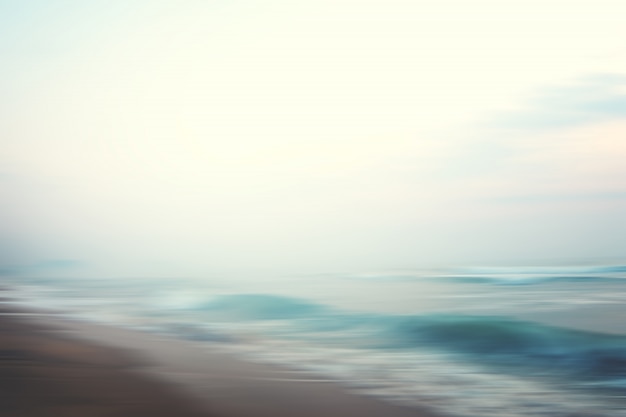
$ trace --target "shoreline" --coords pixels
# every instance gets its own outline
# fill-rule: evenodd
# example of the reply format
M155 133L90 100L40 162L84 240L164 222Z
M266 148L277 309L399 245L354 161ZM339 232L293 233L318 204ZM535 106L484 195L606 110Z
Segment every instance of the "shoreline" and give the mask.
M136 331L104 324L72 320L41 312L3 306L0 312L0 332L6 333L7 326L18 333L40 338L39 345L50 349L50 341L63 341L64 347L56 347L55 369L62 375L72 362L74 369L80 362L92 372L105 365L106 373L119 380L129 378L145 388L137 388L137 392L153 387L146 400L142 400L131 393L129 397L114 404L104 404L105 400L83 398L82 402L95 408L96 403L105 408L129 406L127 403L138 404L156 411L146 411L146 416L155 417L207 417L211 416L234 417L316 417L321 415L328 417L436 417L432 412L390 404L374 398L353 394L337 383L306 372L248 361L199 343ZM144 417L138 410L111 414L88 414L84 414L58 413L64 416L88 417L93 416ZM158 402L167 402L158 408L152 402L158 390ZM43 417L51 414L19 414L23 416ZM14 417L15 414L6 414L4 409L0 408L0 416ZM95 387L89 395L103 395ZM46 368L45 364L37 362L35 368ZM168 411L168 406L174 406L176 411Z
M217 415L198 402L192 400L174 385L166 381L147 377L139 370L146 364L140 354L131 350L113 348L69 337L37 319L38 314L11 309L2 308L0 314L0 417L48 417L52 416L75 417L168 417L172 416L191 417L212 417Z

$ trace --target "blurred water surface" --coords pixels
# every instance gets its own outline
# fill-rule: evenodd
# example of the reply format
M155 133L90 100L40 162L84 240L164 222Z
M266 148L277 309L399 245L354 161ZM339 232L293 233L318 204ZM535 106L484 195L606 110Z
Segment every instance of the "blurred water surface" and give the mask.
M361 394L372 395L396 404L425 406L456 416L626 416L626 282L626 265L603 265L579 267L514 267L460 268L444 270L399 271L249 279L152 279L100 280L24 278L9 280L11 294L19 304L56 310L74 318L104 322L196 341L252 359L307 370L332 378Z

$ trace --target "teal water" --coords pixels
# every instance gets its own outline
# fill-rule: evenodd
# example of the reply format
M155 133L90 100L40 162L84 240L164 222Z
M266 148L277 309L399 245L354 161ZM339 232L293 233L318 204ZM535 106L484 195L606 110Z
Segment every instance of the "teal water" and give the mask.
M626 266L611 265L587 267L514 268L472 268L432 271L402 271L356 274L335 274L235 280L216 277L199 280L180 279L160 280L151 279L99 280L15 278L7 281L19 303L52 309L75 318L101 321L193 340L258 361L271 362L317 373L334 379L358 393L409 406L420 405L456 416L626 416Z

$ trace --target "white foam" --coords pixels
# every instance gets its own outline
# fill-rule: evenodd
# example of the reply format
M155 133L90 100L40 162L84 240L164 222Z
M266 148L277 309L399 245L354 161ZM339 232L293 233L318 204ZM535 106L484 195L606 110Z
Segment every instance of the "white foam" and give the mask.
M477 365L462 362L440 352L361 349L308 345L303 342L268 340L263 335L289 327L289 321L275 320L264 323L212 323L208 331L233 334L239 343L222 343L223 348L257 361L274 363L317 374L321 380L333 380L344 384L356 393L377 397L383 400L407 406L431 407L444 413L461 417L511 417L589 415L600 417L626 417L626 409L621 405L611 405L583 392L574 393L543 379L497 374ZM201 317L181 315L180 309L203 300L213 294L206 292L197 296L187 291L176 292L164 291L138 300L135 296L114 294L111 298L99 298L88 295L81 297L72 297L62 291L53 291L48 287L24 286L16 290L15 295L37 307L58 308L75 312L81 318L141 329L166 332L169 324L183 323L193 326L206 326ZM542 293L515 291L516 297L499 297L502 303L492 303L495 299L494 293L479 302L481 306L509 311L513 305L520 308L533 304L533 311L542 306L561 308L571 302L601 299L611 296L617 299L624 294L602 292L601 297L580 293L573 297L571 293L554 291ZM154 310L165 307L166 315L153 317ZM616 381L614 387L621 387L624 382Z
M590 395L556 387L541 379L497 374L479 366L457 361L450 357L436 352L392 351L312 347L289 342L264 341L253 345L231 345L228 349L255 361L266 362L286 366L324 376L343 384L356 393L376 397L382 400L406 406L430 407L441 412L460 417L519 417L589 415L608 417L626 417L626 410L617 405L613 407Z

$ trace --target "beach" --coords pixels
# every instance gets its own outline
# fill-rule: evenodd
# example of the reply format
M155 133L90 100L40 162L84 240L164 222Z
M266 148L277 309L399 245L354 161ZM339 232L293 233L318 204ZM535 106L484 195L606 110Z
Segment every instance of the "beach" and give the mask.
M625 280L609 275L617 268L600 266L592 277L587 267L574 282L568 267L538 281L533 273L515 275L515 283L526 277L528 284L510 284L510 274L487 270L485 276L465 275L436 278L359 280L330 277L326 288L335 290L331 296L319 279L315 288L279 286L275 288L221 287L199 281L39 279L7 281L0 309L3 396L0 417L43 416L229 416L233 417L294 416L424 417L429 416L481 417L578 416L626 417L622 376L626 374L626 338L622 324Z
M349 393L333 382L321 377L283 368L248 362L223 352L185 341L104 325L62 318L50 313L3 308L0 318L1 386L0 417L74 416L79 417L168 417L232 416L237 417L291 416L430 417L434 416L425 411L395 406L375 399Z
M140 371L147 364L140 353L122 349L116 349L69 337L55 327L40 324L34 315L3 311L0 321L0 417L47 417L52 416L75 417L103 417L110 416L161 417L176 416L189 417L206 417L215 415L183 393L171 383L154 378L149 378Z

